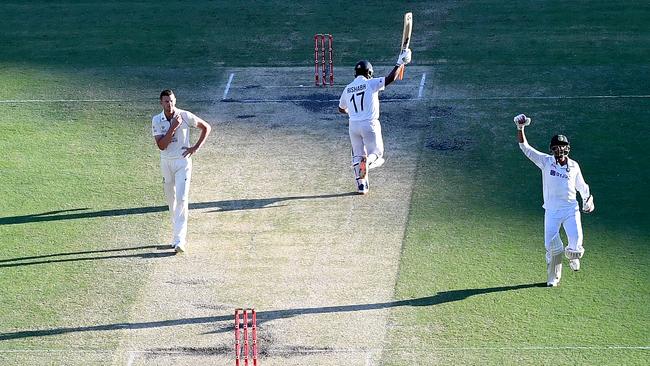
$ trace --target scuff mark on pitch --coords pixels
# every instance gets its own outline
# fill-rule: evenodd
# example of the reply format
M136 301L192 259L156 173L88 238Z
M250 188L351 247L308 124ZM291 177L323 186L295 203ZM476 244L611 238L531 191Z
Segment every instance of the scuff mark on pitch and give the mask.
M338 97L332 94L320 93L313 93L301 97L296 100L296 96L284 97L282 99L292 102L306 110L313 113L333 113L337 111L338 102Z
M425 147L431 150L440 151L455 151L464 150L466 146L470 144L471 140L468 138L456 138L445 140L439 139L434 137L429 139L425 142Z
M173 355L176 354L180 354L200 356L226 355L232 353L232 347L228 346L219 346L217 347L187 347L165 348L160 348L154 350L150 353L146 355L150 358L154 358L162 354L169 354Z

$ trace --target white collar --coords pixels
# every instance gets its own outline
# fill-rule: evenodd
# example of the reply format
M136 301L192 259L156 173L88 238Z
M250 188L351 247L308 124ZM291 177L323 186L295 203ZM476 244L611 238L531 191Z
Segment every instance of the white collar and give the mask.
M567 162L565 165L561 165L555 160L555 156L551 155L553 161L552 165L558 169L566 169L568 168L569 170L575 167L575 162L571 159L567 157Z
M167 119L164 109L161 114L161 119L165 121L169 122L172 120ZM175 112L180 113L180 111L177 107Z

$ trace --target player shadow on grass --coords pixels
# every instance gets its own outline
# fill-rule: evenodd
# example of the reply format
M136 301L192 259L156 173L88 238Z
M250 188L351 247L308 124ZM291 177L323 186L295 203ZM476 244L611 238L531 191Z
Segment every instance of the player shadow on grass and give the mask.
M43 255L4 259L0 260L0 268L15 267L44 264L84 261L96 260L115 259L138 258L147 259L162 258L172 256L176 254L169 245L148 245L128 248L107 249L88 251L70 252L49 254ZM156 252L151 252L123 254L101 255L85 256L91 254L125 252L129 252L143 250L156 249ZM167 249L169 251L161 252L159 251Z
M112 217L163 212L168 211L168 205L156 206L83 212L78 212L89 210L89 208L81 208L65 210L60 210L34 214L18 216L0 217L0 225L7 225L42 222L103 217ZM256 199L244 199L191 203L189 205L189 210L197 210L213 208L218 208L207 212L218 212L259 209L275 207L280 206L272 206L280 202L296 200L333 198L351 196L356 196L357 194L353 192L347 192L346 193L300 196L294 196Z
M402 307L424 307L464 300L471 296L499 292L541 287L546 287L546 282L484 288L444 291L432 296L411 299L377 303L344 305L336 306L301 308L263 311L257 311L257 319L259 324L280 319L285 319L302 315L355 312ZM217 323L222 323L216 330L202 334L223 333L232 331L233 314L215 316L186 318L146 322L119 323L76 327L65 327L36 330L30 330L0 333L0 341L75 333L101 331L132 330Z

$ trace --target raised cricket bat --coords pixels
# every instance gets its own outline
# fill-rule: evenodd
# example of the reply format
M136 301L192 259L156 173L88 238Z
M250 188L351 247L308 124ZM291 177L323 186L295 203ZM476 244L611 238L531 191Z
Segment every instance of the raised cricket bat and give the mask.
M411 12L409 12L404 15L404 23L402 39L400 47L400 51L409 48L412 30L412 25L413 21ZM398 79L401 80L403 79L404 70L405 66L403 64L399 72Z

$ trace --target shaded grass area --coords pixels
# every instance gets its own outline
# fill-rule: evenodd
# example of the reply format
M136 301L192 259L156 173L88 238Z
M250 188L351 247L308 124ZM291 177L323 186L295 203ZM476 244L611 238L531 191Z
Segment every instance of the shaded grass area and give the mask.
M423 15L417 20L421 33L412 41L423 49L431 49L426 32L437 16L426 1L417 1L401 4L378 2L362 6L344 1L321 2L313 1L294 3L271 1L198 1L169 3L109 1L61 2L4 2L0 7L1 13L9 15L7 21L0 25L0 42L5 45L3 52L5 62L39 64L66 68L82 66L157 66L162 67L233 66L311 65L313 61L313 36L317 33L330 33L334 35L336 64L352 64L362 57L386 59L390 54L390 63L397 57L401 35L404 11L412 11Z
M501 64L505 58L513 63L538 64L566 60L579 64L626 63L646 64L644 51L650 41L643 30L650 13L650 5L641 1L610 2L599 1L548 1L541 3L534 1L507 2L479 1L460 3L453 1L412 1L407 4L376 2L359 5L343 1L286 3L271 1L258 2L198 1L162 4L115 1L59 2L4 2L0 7L7 20L0 27L0 39L5 46L3 52L6 62L24 64L58 65L62 67L122 65L126 66L195 67L200 64L228 66L310 65L313 61L313 34L332 33L335 38L335 64L352 64L362 57L383 63L394 61L400 40L404 11L414 12L413 50L415 62L420 65L436 63Z
M615 64L647 64L647 51L650 40L646 25L650 15L650 5L642 1L622 1L614 3L606 0L589 1L585 0L566 2L554 0L541 2L537 1L499 2L491 1L474 1L457 4L442 26L439 47L440 57L453 64L472 64L476 66L486 64L497 64L555 65L566 66L571 64L592 65Z

